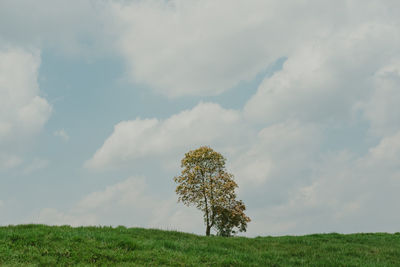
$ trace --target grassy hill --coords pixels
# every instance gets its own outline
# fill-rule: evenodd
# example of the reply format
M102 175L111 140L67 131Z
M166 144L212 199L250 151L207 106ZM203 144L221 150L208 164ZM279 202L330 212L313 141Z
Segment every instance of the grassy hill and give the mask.
M320 234L304 236L297 236L242 238L207 237L171 231L119 227L115 228L107 227L84 227L74 228L67 226L21 225L15 226L0 227L0 266L24 266L85 265L160 266L284 266L306 265L315 266L400 266L400 234L386 234L382 233L341 235L337 234Z

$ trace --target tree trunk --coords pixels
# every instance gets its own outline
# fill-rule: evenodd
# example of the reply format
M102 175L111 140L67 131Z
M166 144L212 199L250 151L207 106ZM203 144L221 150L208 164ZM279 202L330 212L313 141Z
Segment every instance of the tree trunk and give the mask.
M206 236L210 236L210 234L211 226L209 225L207 225L206 232Z

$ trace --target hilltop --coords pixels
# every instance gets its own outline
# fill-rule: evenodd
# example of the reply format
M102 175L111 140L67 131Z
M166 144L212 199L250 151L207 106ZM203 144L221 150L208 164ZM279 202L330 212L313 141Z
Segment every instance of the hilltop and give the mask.
M170 266L289 266L297 265L328 266L397 266L400 262L400 234L373 233L344 235L340 234L318 234L303 236L264 237L248 238L242 237L226 238L213 236L207 237L173 231L166 231L151 229L116 227L83 227L32 225L10 226L0 227L0 265L12 266L59 265L77 265Z

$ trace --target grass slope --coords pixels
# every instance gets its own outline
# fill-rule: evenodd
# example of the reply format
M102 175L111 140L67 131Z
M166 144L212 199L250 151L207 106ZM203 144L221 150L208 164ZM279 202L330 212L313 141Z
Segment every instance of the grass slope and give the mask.
M320 234L304 236L295 236L246 238L240 237L233 238L207 237L171 231L152 230L120 227L115 228L107 227L85 227L73 228L68 226L20 225L14 226L0 227L0 266L38 266L73 265L84 266L88 265L151 266L202 266L290 266L299 265L322 266L400 266L400 234L386 234L382 233L341 235L337 234Z

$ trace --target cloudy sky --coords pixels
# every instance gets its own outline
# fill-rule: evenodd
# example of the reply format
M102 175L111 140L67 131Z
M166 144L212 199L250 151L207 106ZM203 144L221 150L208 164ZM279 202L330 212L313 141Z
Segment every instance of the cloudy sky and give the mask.
M399 232L400 218L400 18L400 2L396 0L339 0L335 1L221 0L102 0L0 0L0 225L32 223L83 225L119 225L161 228L204 234L202 214L177 202L173 177L180 172L180 161L184 153L201 145L208 145L227 157L227 169L234 174L239 187L238 195L245 203L252 221L248 227L247 236L315 233L320 232Z

